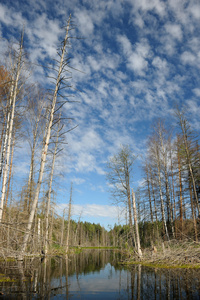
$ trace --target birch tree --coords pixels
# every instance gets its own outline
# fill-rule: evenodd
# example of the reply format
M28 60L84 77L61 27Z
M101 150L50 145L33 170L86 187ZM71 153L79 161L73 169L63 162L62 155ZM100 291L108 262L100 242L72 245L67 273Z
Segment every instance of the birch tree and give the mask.
M6 187L8 174L9 166L10 153L11 149L13 130L13 125L15 112L15 108L17 93L20 74L20 73L22 69L23 61L22 63L23 49L23 32L22 32L20 45L19 52L17 56L17 61L15 73L15 78L13 75L13 81L11 86L10 99L10 103L12 104L11 109L11 110L8 116L9 120L7 120L8 128L6 129L8 129L6 133L7 137L7 142L5 142L5 146L7 143L6 154L5 165L3 178L2 185L2 191L0 207L0 223L2 222L2 218L3 212L4 202L6 195Z

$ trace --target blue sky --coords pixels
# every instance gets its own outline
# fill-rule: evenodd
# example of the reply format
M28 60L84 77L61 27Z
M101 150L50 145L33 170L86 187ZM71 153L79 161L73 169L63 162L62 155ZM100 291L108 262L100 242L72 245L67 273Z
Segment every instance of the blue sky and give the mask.
M123 216L112 205L105 177L105 171L106 161L119 150L120 144L129 144L134 154L139 156L135 169L134 180L131 187L136 188L142 181L141 172L139 168L141 158L145 153L145 145L153 120L158 117L165 118L173 124L172 110L175 104L186 105L191 118L193 127L199 132L200 97L200 6L199 1L171 0L166 1L154 0L98 0L94 1L84 0L65 1L37 0L0 0L0 57L3 61L3 55L10 41L16 42L20 35L21 27L25 24L25 47L29 55L29 60L36 64L49 61L56 56L56 50L60 40L64 37L62 28L71 12L76 29L73 35L84 38L77 40L72 40L72 47L69 51L71 57L71 66L83 72L73 71L71 83L77 89L82 91L73 93L78 103L65 104L62 112L69 117L73 118L72 126L79 125L75 130L67 134L67 145L57 163L56 175L62 172L65 176L61 178L57 177L55 186L58 196L58 204L61 208L65 207L69 197L70 181L74 183L73 208L74 220L81 212L81 220L86 220L90 222L99 222L104 225L116 223L123 220ZM15 175L18 169L24 177L28 175L28 155L20 158L20 148L15 161ZM31 75L31 80L46 85L48 80L42 67L35 67Z

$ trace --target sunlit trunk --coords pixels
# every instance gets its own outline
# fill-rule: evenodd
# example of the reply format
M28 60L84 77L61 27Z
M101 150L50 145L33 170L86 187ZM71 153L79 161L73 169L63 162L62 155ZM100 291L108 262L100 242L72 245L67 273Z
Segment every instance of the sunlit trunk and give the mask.
M12 102L11 113L8 131L8 140L6 152L5 168L4 170L2 186L2 193L0 207L0 223L2 222L2 218L3 212L4 202L6 194L7 177L8 177L9 164L10 152L11 148L13 131L13 127L15 111L15 107L17 94L19 78L22 66L22 59L23 39L23 32L21 38L20 48L18 56L17 63L16 77L14 82L14 86L12 98Z
M142 253L140 244L140 240L139 231L137 217L137 212L136 208L135 195L133 191L133 188L132 190L132 196L133 206L134 218L135 226L136 236L136 240L137 250L139 257L142 257Z
M39 196L44 170L46 159L49 143L51 132L54 116L55 107L57 98L57 96L61 81L61 76L63 69L63 65L64 61L65 51L68 39L69 28L71 16L70 15L68 22L66 30L66 34L62 47L62 51L60 59L60 64L57 78L56 83L53 99L51 107L50 118L44 145L42 152L39 175L36 189L34 199L32 205L30 214L26 231L24 237L21 249L21 255L23 256L27 245L30 234L30 232L32 225Z
M72 195L72 188L73 186L71 182L70 200L69 201L68 216L67 232L66 241L66 253L68 252L69 248L69 243L70 227L71 211Z
M60 126L60 122L59 121L58 126L57 135L55 145L53 157L52 165L51 169L50 178L48 194L47 202L46 206L45 221L45 254L47 254L48 250L48 245L49 227L49 215L50 207L51 197L52 187L53 177L55 162L57 152L58 142L59 135L60 129L59 124Z
M162 218L164 225L166 235L168 240L169 240L169 236L167 227L165 215L165 211L163 197L161 182L160 167L160 160L158 150L158 148L156 148L156 154L157 164L158 176L158 180L160 196L161 206Z

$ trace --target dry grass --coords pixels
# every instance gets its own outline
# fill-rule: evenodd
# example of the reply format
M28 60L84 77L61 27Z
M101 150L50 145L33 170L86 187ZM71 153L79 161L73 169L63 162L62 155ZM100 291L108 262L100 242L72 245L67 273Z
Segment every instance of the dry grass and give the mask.
M164 263L170 266L171 265L199 265L200 267L200 243L198 242L181 241L171 240L173 241L162 243L163 244L157 246L156 249L151 248L149 249L145 249L143 253L143 260L147 260L150 263Z

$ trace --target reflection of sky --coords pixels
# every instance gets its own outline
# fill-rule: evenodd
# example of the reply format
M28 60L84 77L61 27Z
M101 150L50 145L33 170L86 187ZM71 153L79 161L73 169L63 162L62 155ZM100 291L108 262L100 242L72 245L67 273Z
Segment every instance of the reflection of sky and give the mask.
M80 292L87 291L91 293L102 292L106 291L111 292L118 291L120 284L122 289L126 289L127 287L127 280L126 280L128 275L126 270L118 271L120 270L115 270L115 268L108 263L105 267L104 269L100 270L100 272L96 272L85 275L82 275L78 276L78 282L75 275L71 277L69 277L69 290L75 292L82 291Z
M50 299L67 299L84 299L88 300L92 299L96 300L99 299L103 300L110 299L149 299L147 300L156 299L165 299L169 297L168 299L200 299L199 284L198 278L200 274L199 272L187 274L186 270L170 270L160 269L156 270L138 266L133 266L131 270L121 269L123 270L117 270L108 262L102 270L86 274L82 273L77 276L76 274L68 277L68 297L66 294L66 279L64 275L62 278L62 284L57 278L56 281L51 281L51 288L61 286L55 293L55 298ZM137 275L140 269L140 276ZM138 290L138 284L140 285Z

